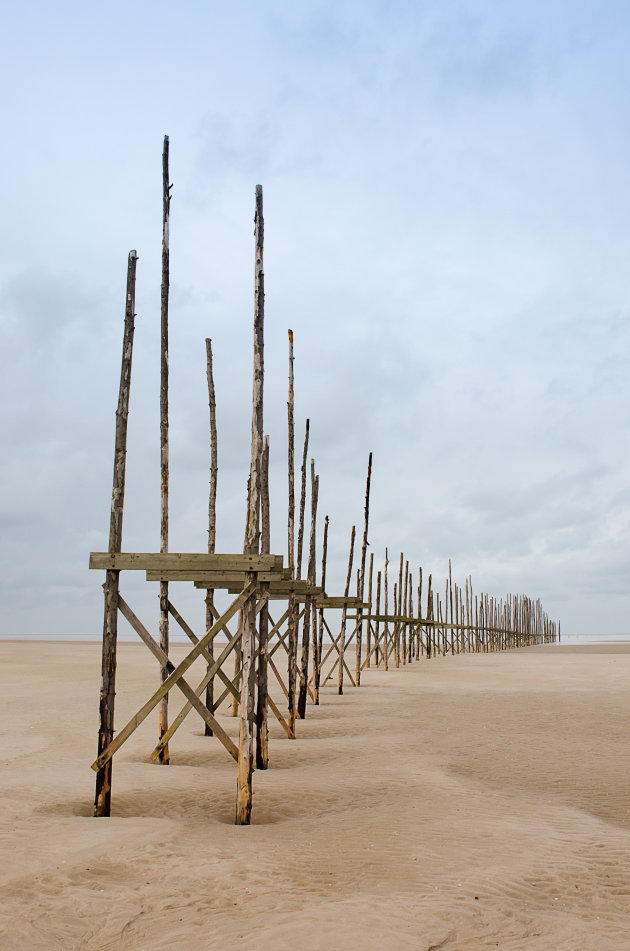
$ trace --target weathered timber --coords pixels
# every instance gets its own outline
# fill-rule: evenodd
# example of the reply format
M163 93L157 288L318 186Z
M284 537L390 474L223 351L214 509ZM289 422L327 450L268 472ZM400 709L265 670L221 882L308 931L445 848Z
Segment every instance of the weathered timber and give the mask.
M168 609L170 614L189 638L193 644L197 644L199 639L185 620L169 599ZM227 688L227 692L239 699L239 694L237 689L221 668L215 674ZM210 650L214 642L210 641L208 645L201 653L208 662L208 667L212 666L215 657L210 655ZM232 635L227 630L228 638Z
M201 654L207 645L242 606L256 591L256 581L249 583L204 636L182 661L174 669L146 703L139 710L100 754L92 765L93 770L99 770L114 754L133 733L159 703L162 698L177 682ZM233 640L223 650L211 669L213 675L223 663L234 645ZM204 690L207 682L204 677L203 686L194 690L197 696ZM166 735L161 742L169 739Z
M369 609L371 604L355 596L331 596L321 595L316 598L316 603L318 607L329 609L358 608Z
M267 719L268 691L268 640L269 618L268 602L265 598L265 602L259 616L259 634L257 680L256 733L256 768L267 769L269 764L268 726ZM269 492L269 436L264 438L261 469L261 552L267 555L270 551L270 515ZM264 596L269 586L263 583L260 593Z
M433 606L434 602L432 588L432 574L430 573L428 578L427 595L427 601L426 618L433 620ZM435 653L435 633L433 627L428 627L427 632L426 655L429 660Z
M288 332L289 344L289 374L287 407L288 419L288 551L290 578L295 578L295 459L294 400L294 369L293 332L290 328ZM287 669L287 703L289 728L292 738L295 738L296 704L297 650L297 605L295 595L289 592Z
M300 669L300 679L297 710L297 714L300 719L304 719L306 714L310 636L310 630L312 619L312 599L311 594L306 595L303 625L302 650ZM311 460L311 517L309 555L307 567L307 581L315 587L316 528L316 521L318 498L319 477L315 475L315 467L314 460Z
M196 695L184 678L180 677L175 684L180 690L221 742L232 757L236 760L238 751L234 743L218 722ZM121 596L119 594L119 609L127 621L140 637L156 658L169 674L175 669L173 664Z
M169 137L164 135L162 162L162 193L163 215L162 254L161 311L160 400L160 553L168 553L168 530L169 454L168 385L169 366L168 339L169 282L169 247L171 187L169 181ZM168 581L161 581L159 591L159 615L160 647L168 657L169 645ZM160 704L158 716L159 732L160 740L168 728L168 694L165 694ZM169 764L169 754L168 747L163 747L159 761L163 764ZM161 678L163 683L168 675L167 667L161 666Z
M372 467L372 452L370 452L368 462L364 511L364 528L362 544L359 580L357 595L363 602L365 590L365 574L366 558L368 543L369 511L370 491ZM362 663L362 637L363 633L362 612L359 608L357 621L356 646L356 658L355 677L357 686L360 686L360 679Z
M114 554L120 551L122 540L126 463L127 430L134 331L136 267L138 256L135 250L131 250L128 255L122 358L118 402L116 412L115 441L109 540L109 553ZM114 730L114 719L119 578L119 569L108 568L104 585L104 614L99 714L98 755L102 753L112 741ZM111 811L112 763L108 761L99 768L96 779L94 815L98 817L109 816Z
M212 571L222 571L233 573L282 571L283 559L282 555L238 554L172 553L111 553L91 552L89 562L89 569L135 570Z
M150 570L146 572L146 581L158 581L163 579L182 582L191 581L200 589L205 589L209 587L223 589L235 588L239 591L242 590L246 572L208 572L192 570L188 571L160 571ZM286 576L287 572L285 568L281 571L267 572L257 572L258 582L272 582L281 584L288 583Z
M231 635L226 626L227 622L221 616L213 627L214 632L211 637L216 636L220 627L228 636L227 646L223 648L219 657L208 669L204 677L194 691L198 697L205 689L209 680L216 675L228 686L215 705L219 707L225 698L230 694L239 702L240 698L240 690L235 686L240 678L240 666L238 667L234 681L230 681L221 668L223 663L232 651L239 657L242 634L242 622L240 621L235 635ZM159 755L161 744L169 741L191 711L191 706L189 702L172 721L166 734L150 755L153 760ZM256 606L256 615L262 608L264 601L259 599ZM243 604L241 599L238 609L239 615ZM201 650L202 655L206 647L205 643ZM207 636L211 633L207 632Z
M398 604L397 611L394 613L402 614L402 608L403 578L403 573L404 555L402 551L400 554L399 576L398 587ZM395 631L395 641L394 645L395 653L395 664L398 669L401 661L401 625L397 624Z
M301 471L301 485L298 534L297 547L297 561L296 565L297 577L301 579L302 573L302 559L304 532L307 477L307 463L310 427L310 419L306 420Z
M206 337L206 373L208 389L211 457L209 491L208 514L208 554L214 554L216 549L216 506L218 475L218 441L216 419L216 399L213 370L212 340ZM211 626L213 619L212 607L214 600L214 586L208 586L206 590L206 629ZM210 713L214 713L214 679L210 679L206 689L206 706ZM213 646L211 641L208 647L209 663L213 661ZM209 736L213 735L211 726L206 724L205 735Z
M385 615L389 614L388 605L388 567L389 563L388 558L388 550L386 546L385 553L384 576L384 605ZM384 669L388 671L388 661L389 649L388 645L389 633L389 628L388 623L386 620L383 632L383 651Z
M409 563L406 559L404 573L404 589L401 589L401 603L399 608L400 614L412 614L408 609L409 567ZM402 657L403 663L407 663L407 621L402 623Z
M372 628L370 623L368 620L367 635L367 641L366 650L367 654L366 663L369 668L372 651ZM368 601L371 605L372 599L373 573L374 554L372 551L370 557L368 591Z
M338 694L343 695L343 677L345 662L344 658L347 610L347 603L343 605L342 614L341 629L339 641L338 687ZM349 591L352 574L352 566L354 550L356 526L352 526L348 568L344 597L347 599L349 595Z
M314 703L318 705L319 701L321 674L321 667L323 644L324 616L323 618L324 607L315 600L314 604L318 610L317 656L313 659L314 677ZM322 595L325 591L327 562L327 552L329 521L329 516L325 515L324 527L322 557L321 579Z
M321 586L312 585L307 581L296 580L294 581L270 581L267 586L269 600L286 600L289 596L293 597L296 605L306 600L306 598L314 598L322 594L322 590ZM229 593L237 593L242 589L242 585L230 584L227 589ZM206 587L196 582L194 585Z
M381 649L379 636L380 632L380 623L377 616L380 614L381 588L381 583L382 575L380 570L377 573L376 602L376 614L377 618L376 622L374 635L375 647L375 661L377 666L379 666L381 658L379 652L382 657L382 649Z
M259 536L263 439L264 343L264 269L263 262L264 230L262 186L256 185L255 233L254 341L253 393L252 398L252 429L250 470L251 490L248 511L246 543L243 551L250 554L258 554L260 541ZM256 671L254 661L256 646L256 600L253 594L243 607L242 617L241 672L241 695L239 711L239 748L236 811L235 822L238 826L250 824L252 803L252 775L254 763L253 747L254 735ZM255 581L253 573L250 580Z

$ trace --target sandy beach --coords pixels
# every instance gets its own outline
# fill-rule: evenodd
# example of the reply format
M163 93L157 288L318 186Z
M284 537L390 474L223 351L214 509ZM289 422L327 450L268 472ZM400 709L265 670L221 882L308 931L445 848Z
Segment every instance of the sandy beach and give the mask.
M340 697L328 686L320 708L311 707L295 741L288 741L272 723L271 770L255 774L253 826L233 826L236 767L216 740L203 737L200 719L190 716L173 741L169 768L148 762L157 729L151 716L114 758L112 818L92 819L100 659L98 643L0 642L2 680L0 949L157 951L161 949L305 949L532 949L600 951L630 948L630 742L630 645L556 646L493 654L438 658L391 671L365 671L364 685ZM158 666L143 645L120 645L116 724L121 727L156 687ZM235 735L236 721L222 715L221 722Z

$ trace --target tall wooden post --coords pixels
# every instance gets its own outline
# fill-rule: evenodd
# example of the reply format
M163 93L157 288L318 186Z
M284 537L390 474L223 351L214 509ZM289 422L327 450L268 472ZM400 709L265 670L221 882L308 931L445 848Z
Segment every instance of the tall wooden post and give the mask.
M389 563L388 556L388 550L386 546L385 554L384 573L384 610L386 619L384 623L383 638L383 651L384 669L388 671L389 643L389 627L387 618L389 606L388 595L388 567Z
M377 618L375 624L374 634L375 652L375 663L378 668L380 664L382 653L382 649L380 645L380 621L379 621L381 597L381 580L382 576L381 571L377 571L376 598L376 611L375 611Z
M295 579L295 453L294 416L294 374L293 331L288 329L289 347L289 376L287 408L288 412L288 563L291 579ZM296 702L295 696L296 680L297 637L297 608L294 594L290 593L289 597L287 622L288 628L287 672L288 694L288 723L292 739L295 737Z
M127 428L134 330L136 266L138 256L135 250L130 250L128 257L125 312L121 372L118 402L116 412L115 445L109 539L109 553L121 552L125 484ZM119 570L107 570L104 586L104 614L98 743L98 757L113 739L115 690ZM112 759L97 771L94 807L94 817L110 816L111 804Z
M366 554L368 545L369 505L370 490L372 466L372 452L369 453L364 512L364 529L362 547L358 597L359 596L363 602L365 587L365 576ZM363 608L358 608L357 615L356 656L356 685L360 687L360 683L362 660Z
M404 573L404 588L401 587L399 594L401 609L400 614L404 616L408 616L407 606L408 600L409 570L409 563L406 559ZM405 620L402 626L402 660L405 665L407 662L407 644L408 626Z
M254 350L252 413L252 430L250 472L250 487L245 554L258 554L259 548L261 465L263 442L264 339L264 271L263 262L264 230L262 186L256 185L255 238ZM256 609L257 593L255 592L243 605L241 648L241 686L239 710L239 735L236 816L235 821L237 825L247 825L251 822L253 757L253 736L255 713L255 693ZM245 576L245 584L256 581L256 574L248 571Z
M339 695L343 695L344 667L345 639L347 618L347 605L344 604L342 611L342 618L339 647L338 693ZM345 588L345 599L349 596L350 585L352 576L352 566L354 550L356 526L352 526L348 568L347 578Z
M300 681L297 714L300 719L304 719L306 712L310 639L310 629L312 618L312 598L307 595L305 599L304 610L302 648L300 671ZM316 534L316 521L318 498L319 477L315 475L315 467L314 460L311 460L311 518L309 556L307 568L307 579L311 584L315 584Z
M402 587L403 583L403 569L404 555L402 551L400 555L399 576L397 592L398 590L398 600L395 606L394 611L396 615L400 616L402 612L401 611ZM401 628L400 623L397 623L395 629L395 666L398 668L400 664Z
M169 367L168 344L169 273L170 192L169 175L169 137L165 136L162 156L163 202L162 271L161 298L161 362L160 385L160 465L161 483L160 506L160 553L168 553L169 436L168 407L168 385ZM169 643L168 581L161 581L159 589L160 613L159 620L160 646L163 652L168 655ZM161 740L168 728L168 693L159 703L159 736ZM158 760L163 764L169 764L169 750L167 745L160 752ZM161 666L161 681L165 681L168 675L167 666Z
M426 616L427 620L433 620L433 604L432 581L432 574L430 573L428 578L427 597L427 603ZM431 659L434 652L433 649L435 642L433 625L427 625L426 640L426 653L427 659Z
M422 567L419 567L418 599L417 604L418 619L422 619L422 592L423 576ZM422 625L419 623L416 645L416 661L424 654L424 640L422 634Z
M320 606L318 614L317 658L313 660L314 676L314 704L319 705L322 653L323 648L324 612L323 606ZM321 579L321 585L324 595L326 590L327 546L328 542L329 517L326 514L324 524Z
M301 473L301 487L299 517L298 537L297 544L297 577L302 578L302 558L304 531L307 475L307 463L310 425L310 421L308 418L306 421Z
M257 725L256 768L267 769L269 764L268 728L267 718L268 680L268 632L269 616L268 601L264 600L259 617L259 638L257 684ZM269 437L265 435L262 455L261 476L261 554L270 554L269 467ZM268 596L269 584L263 583L260 587L261 598Z
M370 556L368 582L368 603L372 606L373 577L374 553L371 551ZM372 648L372 623L369 619L367 629L367 643L366 648L367 656L366 665L369 669L371 660ZM370 614L372 613L371 606L370 608Z
M409 589L407 595L407 607L406 609L407 617L413 617L413 576L410 571L408 576L409 584ZM408 624L407 645L407 663L410 664L413 659L413 636L414 628L413 624Z
M206 337L206 364L209 404L211 457L208 516L208 554L214 554L216 547L216 506L218 471L218 447L216 417L216 401L213 372L212 340ZM210 629L214 623L213 607L214 603L214 590L210 588L206 590L206 632ZM210 679L206 689L206 706L210 713L214 713L214 678ZM214 657L212 640L207 649L210 665ZM213 736L213 731L209 725L205 723L205 736Z

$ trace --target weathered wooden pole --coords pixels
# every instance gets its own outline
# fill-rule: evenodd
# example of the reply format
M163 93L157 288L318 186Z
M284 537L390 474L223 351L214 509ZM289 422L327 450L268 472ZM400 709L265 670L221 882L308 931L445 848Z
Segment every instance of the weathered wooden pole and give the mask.
M305 599L303 624L302 651L300 669L300 679L297 714L300 719L305 719L307 698L310 634L312 610L312 599L308 594ZM319 477L315 475L315 467L314 460L311 460L311 518L309 556L307 568L307 579L311 584L315 584L316 532L316 518L317 510Z
M362 545L358 596L363 603L365 587L365 574L366 556L368 544L369 508L370 490L372 467L372 452L369 453L364 512L364 529ZM363 609L359 607L357 611L356 660L356 685L360 687L360 681L362 660Z
M208 514L208 554L214 554L216 547L216 506L218 471L218 447L216 417L216 401L213 370L212 340L206 337L206 364L209 404L211 456ZM210 588L206 590L206 632L214 625L214 590ZM214 713L214 677L209 682L206 689L206 706L210 713ZM207 650L209 667L214 659L213 645L211 640ZM209 725L205 723L205 736L213 736L213 731Z
M260 596L264 600L259 616L257 681L256 736L256 768L267 769L269 764L268 728L267 718L268 696L268 632L269 618L268 599L269 585L263 582L260 587ZM264 437L261 465L261 525L260 548L261 554L270 554L270 516L269 493L269 436Z
M483 639L481 627L482 621L482 617L481 598L479 594L475 594L474 598L475 602L475 639L476 649L479 653L483 652Z
M409 618L413 617L413 576L410 571L408 577L409 587L407 597L407 608L404 610ZM413 624L409 624L409 632L407 636L407 663L410 664L413 659L413 636L414 628Z
M382 650L379 637L380 631L380 621L379 621L381 597L381 571L377 571L376 598L376 618L374 634L375 651L375 663L377 667L380 665Z
M320 606L318 614L317 660L314 656L313 664L314 674L314 704L319 705L320 686L323 643L324 619L324 607ZM328 541L329 516L326 514L324 525L321 578L321 585L324 595L326 588L327 549Z
M394 617L398 618L400 612L398 609L398 585L394 580ZM400 623L397 619L394 623L394 647L398 644L400 635L399 628ZM396 662L396 667L398 667L399 659L395 649L394 652L394 658Z
M374 553L370 552L370 557L368 581L368 602L370 605L370 609L369 613L371 614L373 579L373 573ZM372 623L369 619L367 629L367 646L366 644L367 657L366 666L370 668L370 663L372 651Z
M407 605L408 607L409 568L409 563L406 559L404 571L404 588L401 586L399 594L401 609L399 613L403 616L408 616ZM405 664L408 662L407 651L407 645L408 625L405 620L402 625L402 659Z
M450 644L451 654L455 653L455 639L457 636L455 629L452 625L454 624L453 595L452 575L451 564L451 559L449 559L449 569L447 594L445 602L445 619L448 623L449 617L449 606L450 608ZM457 641L457 651L459 654L459 644Z
M397 605L395 608L395 614L400 617L401 613L402 588L403 574L403 566L404 556L402 551L400 554L399 577L397 592L398 590L398 598ZM395 636L395 665L398 669L401 659L400 653L401 639L401 627L400 622L396 625Z
M433 620L433 603L432 580L432 574L430 573L428 578L427 595L427 603L426 616L427 620ZM434 632L434 625L427 625L426 644L426 653L427 659L431 659L433 652L433 647L435 643Z
M417 603L418 619L421 619L422 615L422 594L423 576L422 567L419 567L419 578ZM416 645L416 660L417 660L424 655L424 640L422 634L422 625L419 623Z
M245 554L258 554L260 545L259 539L261 470L263 443L264 340L264 269L263 262L264 230L262 186L256 185L255 238L254 349L251 458L250 463L250 486ZM238 773L235 824L245 825L250 823L252 803L253 739L255 712L255 689L256 613L257 591L254 592L243 605L241 647L241 685L239 711ZM245 585L257 581L257 575L253 572L246 572Z
M307 464L310 422L308 418L306 421L302 463L301 470L301 486L297 551L297 577L302 578L302 558L304 531L307 475Z
M342 610L342 618L339 649L338 690L339 695L343 695L344 667L345 637L347 618L347 606L345 603ZM348 599L352 574L352 566L354 550L356 526L352 526L348 568L344 597Z
M162 162L163 200L162 272L161 295L161 362L160 385L160 465L161 483L160 506L160 553L168 553L169 434L168 407L168 383L169 367L168 344L169 274L169 248L171 187L169 183L169 136L164 136ZM160 645L163 652L168 656L169 644L168 581L161 581L159 589L160 613L159 621ZM168 693L160 702L158 715L160 740L168 730ZM158 761L163 764L169 764L169 750L167 745L161 749ZM161 681L165 681L169 673L166 666L161 666Z
M293 332L290 328L288 332L289 344L289 376L287 408L288 412L288 565L291 579L295 579L295 458L294 401L294 371ZM288 722L291 738L295 738L296 701L295 697L296 681L297 635L297 608L295 596L291 591L289 597L287 627L288 640L287 660Z
M120 384L116 416L113 480L108 551L113 554L121 551L125 485L127 429L134 331L136 264L138 257L135 250L131 250L128 256L125 313ZM104 614L98 743L98 757L113 740L115 692L119 576L119 570L107 570L104 586ZM110 816L111 804L112 759L97 771L94 807L94 817Z
M289 687L289 728L294 735L297 710L297 674L298 668L297 657L299 637L299 606L295 598L290 596L289 602L290 616L293 615L293 639L289 638L290 655L289 660L289 679L292 683ZM310 425L310 420L306 419L306 423L301 471L301 485L297 548L296 577L301 580L302 574L302 560L306 495L307 463Z
M457 639L457 653L460 653L459 646L460 641L459 636L460 624L459 601L459 593L458 586L459 585L455 584L455 617L450 620L455 623L455 628Z
M389 642L388 609L389 604L388 597L388 567L389 563L388 558L388 549L386 548L385 553L384 576L384 610L386 619L384 623L383 638L383 648L384 670L388 670Z

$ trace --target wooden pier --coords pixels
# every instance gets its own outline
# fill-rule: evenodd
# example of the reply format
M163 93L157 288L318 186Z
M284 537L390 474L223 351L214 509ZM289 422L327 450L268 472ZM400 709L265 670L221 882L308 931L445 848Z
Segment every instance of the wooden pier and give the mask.
M540 601L515 593L500 599L473 590L470 576L462 586L453 582L451 564L441 597L430 573L423 593L423 568L415 573L401 552L390 611L389 556L386 548L383 569L375 572L373 551L368 562L370 493L373 459L369 452L358 568L354 576L356 525L351 528L346 581L343 593L332 593L326 582L329 516L324 517L320 576L318 584L318 476L313 458L308 466L310 422L306 421L302 461L296 549L295 514L294 338L289 329L287 566L283 555L270 553L269 439L264 430L264 227L262 186L255 190L252 424L250 466L245 508L246 528L242 554L216 553L216 533L218 464L216 400L211 339L205 340L210 418L210 489L208 511L208 550L197 554L168 551L168 488L169 464L168 385L169 230L171 187L169 179L169 141L165 136L162 161L163 238L162 245L160 433L160 551L146 553L122 552L122 540L129 404L134 333L137 251L128 254L120 387L116 415L114 468L108 552L91 553L89 568L105 572L101 687L94 816L111 815L113 756L156 707L158 711L158 741L148 757L166 767L169 763L169 745L188 714L194 711L203 722L208 742L219 741L237 768L236 824L250 824L253 770L271 767L267 715L276 718L286 739L295 739L299 721L323 701L326 686L340 695L350 687L359 688L364 668L392 668L465 652L488 652L559 641L560 625L548 617ZM156 690L120 730L114 727L119 612L157 660ZM122 574L129 571L144 572L147 583L156 582L159 607L158 637L153 635L121 593ZM171 582L189 582L204 595L206 627L197 633L173 603ZM169 657L171 621L191 641L188 653L175 665ZM238 720L238 744L233 741L217 717L217 710L227 701ZM204 677L194 686L185 676L199 657L206 663ZM167 700L174 689L183 695L184 703L173 717ZM225 591L232 598L221 614L215 604L215 591ZM310 484L310 524L306 540L307 489ZM269 694L269 677L282 698L280 703ZM306 577L302 577L303 554L306 550Z

